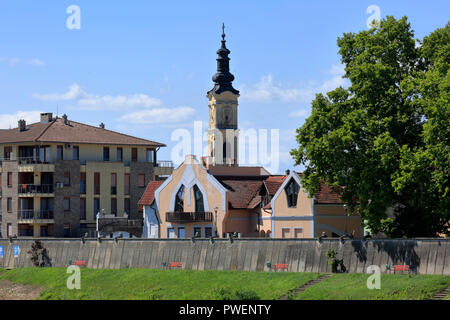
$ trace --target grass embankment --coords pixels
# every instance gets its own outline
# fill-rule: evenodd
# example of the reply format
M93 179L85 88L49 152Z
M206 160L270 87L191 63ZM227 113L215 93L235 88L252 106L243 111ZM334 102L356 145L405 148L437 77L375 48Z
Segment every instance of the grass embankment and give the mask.
M365 274L336 274L331 277L307 289L294 297L294 299L319 300L345 300L349 299L366 300L416 300L431 299L434 293L438 292L450 285L450 276L430 275L393 275L381 274L381 289L377 289L369 290L366 285L369 275Z
M311 280L317 278L320 274L308 273L267 273L228 271L209 271L136 269L103 270L81 269L81 290L68 290L66 286L68 275L65 268L22 268L5 271L0 277L0 281L4 280L43 287L40 299L62 299L66 300L75 299L116 300L153 299L174 299L178 300L189 299L195 300L212 299L277 299L282 295L291 290L299 287Z

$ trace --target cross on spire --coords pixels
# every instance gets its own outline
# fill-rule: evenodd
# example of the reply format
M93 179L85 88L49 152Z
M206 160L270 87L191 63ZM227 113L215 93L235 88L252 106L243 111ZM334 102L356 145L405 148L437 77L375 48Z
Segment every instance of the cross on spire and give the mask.
M225 27L223 22L222 27L222 36L223 42L225 39L225 35L224 31Z

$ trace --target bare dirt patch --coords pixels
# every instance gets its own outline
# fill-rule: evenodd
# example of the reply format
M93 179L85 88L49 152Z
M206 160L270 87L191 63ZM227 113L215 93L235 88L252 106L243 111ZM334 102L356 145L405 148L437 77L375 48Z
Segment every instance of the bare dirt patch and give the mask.
M32 286L23 284L18 284L11 282L7 280L0 280L0 300L33 300L37 299L40 295L40 293L43 289L39 287Z

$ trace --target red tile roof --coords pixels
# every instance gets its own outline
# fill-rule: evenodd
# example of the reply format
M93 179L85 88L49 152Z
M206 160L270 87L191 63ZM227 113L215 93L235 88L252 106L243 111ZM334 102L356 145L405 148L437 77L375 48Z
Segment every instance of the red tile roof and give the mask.
M271 176L267 178L264 182L265 185L267 189L269 195L272 196L276 193L286 178L288 176L284 175L282 176Z
M258 204L251 203L254 198L258 196L262 186L264 177L259 176L247 177L224 177L216 176L216 179L227 189L229 196L228 198L230 207L234 209L248 208L250 204L250 206L255 206Z
M151 205L154 200L154 194L156 190L164 181L150 181L145 190L141 198L138 203L138 206L139 210L142 210L144 205Z
M326 185L327 184L322 183L320 189L320 191L315 194L315 202L319 204L340 204L344 203L340 200L340 195L343 189L343 187L334 188Z
M0 143L37 142L75 143L84 144L103 144L124 145L147 146L167 146L161 143L139 138L98 127L92 126L69 120L69 124L64 124L63 118L56 118L52 121L47 123L40 122L27 125L27 130L19 132L17 128L13 129L5 130L0 131Z

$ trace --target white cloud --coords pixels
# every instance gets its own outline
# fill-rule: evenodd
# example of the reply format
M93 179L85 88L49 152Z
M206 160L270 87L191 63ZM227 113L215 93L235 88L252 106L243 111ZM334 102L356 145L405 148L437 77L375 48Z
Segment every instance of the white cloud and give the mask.
M63 93L54 93L46 94L34 93L32 96L37 99L45 101L61 101L76 100L76 104L73 108L79 109L100 110L104 109L115 110L122 110L123 108L138 107L148 107L158 106L162 103L159 99L150 97L144 94L119 95L115 96L107 95L97 95L88 93L84 90L76 83L73 83L69 88L67 92Z
M10 58L4 57L0 57L0 62L6 62L9 66L13 67L19 64L23 64L35 66L45 66L45 63L41 60L37 58L25 59L21 59L16 57Z
M70 86L68 91L65 93L53 93L47 94L33 93L32 96L36 99L46 101L53 101L72 100L81 98L87 96L87 95L80 87L77 83L75 83Z
M341 65L333 65L327 72L332 77L319 83L312 81L306 86L297 86L285 85L279 82L275 82L271 74L262 77L258 83L248 87L243 85L240 89L241 93L241 98L244 100L256 102L309 102L314 98L316 93L323 93L334 89L340 86L346 86L347 80L341 77L344 73L344 67Z
M184 106L184 107L171 108L161 108L145 110L133 112L125 115L120 118L121 121L126 121L130 123L141 124L149 124L171 123L175 123L185 121L192 117L196 111L190 107Z
M294 117L306 117L304 116L308 115L309 111L305 109L300 109L296 111L290 113L289 116Z
M16 113L12 114L0 114L0 127L1 129L5 129L16 128L18 125L18 120L24 119L25 120L27 124L32 123L39 122L40 120L40 111L17 111Z

